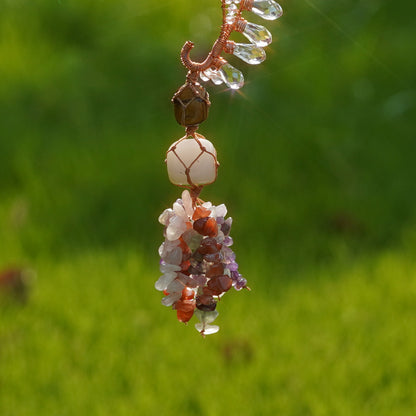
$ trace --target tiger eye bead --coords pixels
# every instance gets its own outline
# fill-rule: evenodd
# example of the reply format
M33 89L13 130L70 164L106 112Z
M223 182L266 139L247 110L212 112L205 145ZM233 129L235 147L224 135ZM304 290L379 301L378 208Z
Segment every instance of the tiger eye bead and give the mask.
M174 107L174 112L176 120L180 125L187 127L200 125L208 116L208 110L210 105L209 96L206 90L198 83L193 84L187 83L180 88L175 94L172 100Z

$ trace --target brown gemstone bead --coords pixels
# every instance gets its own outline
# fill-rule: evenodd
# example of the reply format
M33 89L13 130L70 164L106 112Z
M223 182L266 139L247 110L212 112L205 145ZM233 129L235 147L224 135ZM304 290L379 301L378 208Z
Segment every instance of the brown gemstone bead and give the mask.
M224 271L224 267L223 264L219 263L215 264L213 264L206 273L206 277L210 278L216 276L223 275Z
M231 288L232 284L232 280L229 276L223 275L221 276L217 276L213 277L209 280L207 285L214 295L219 295L224 292L228 291Z
M217 241L213 238L204 238L201 242L200 246L198 249L199 252L204 255L207 254L212 254L218 252L217 243Z
M208 115L209 106L210 106L209 96L206 90L198 83L192 84L190 83L186 83L176 92L172 100L174 105L174 111L175 117L178 123L186 127L191 126L196 126L205 121Z
M200 234L204 235L204 229L205 225L208 220L208 217L204 217L206 218L201 218L197 220L193 223L193 227L195 231L196 231Z
M196 302L196 306L199 310L206 311L212 311L216 309L217 304L215 300L212 295L205 295L205 294L197 297Z
M215 252L217 253L209 254L204 255L204 260L211 263L218 264L221 262L222 258L221 253L219 252Z

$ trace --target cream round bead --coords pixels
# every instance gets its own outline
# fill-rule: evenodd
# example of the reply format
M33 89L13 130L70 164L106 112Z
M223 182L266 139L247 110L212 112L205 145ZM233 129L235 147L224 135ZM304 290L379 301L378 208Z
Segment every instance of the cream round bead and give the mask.
M167 152L167 156L166 160L169 179L174 184L184 186L184 185L197 186L210 184L216 181L218 164L216 151L212 143L196 132L195 136L184 137L172 144Z

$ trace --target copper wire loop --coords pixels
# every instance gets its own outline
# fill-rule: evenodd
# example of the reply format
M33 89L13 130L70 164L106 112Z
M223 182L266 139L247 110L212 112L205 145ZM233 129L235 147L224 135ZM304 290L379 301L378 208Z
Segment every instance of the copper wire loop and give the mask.
M196 186L189 189L189 190L192 200L194 208L196 204L199 203L203 203L201 202L203 201L198 198L203 188L203 186Z
M251 11L254 3L254 0L241 0L240 7L241 5L241 10L244 10Z
M245 29L247 24L247 21L245 19L241 18L236 22L235 26L235 30L242 33Z
M198 72L196 72L188 71L186 78L187 82L191 83L189 84L194 84L198 82Z
M199 126L197 125L195 126L187 126L186 129L186 136L188 137L190 136L195 138L195 134Z
M228 38L233 31L237 31L241 32L245 29L246 21L241 18L241 11L244 9L250 11L254 0L242 0L239 8L236 13L236 20L234 24L228 24L226 21L228 7L224 0L221 0L223 14L220 35L214 43L211 50L205 60L201 62L195 62L190 57L190 53L194 46L194 42L187 41L182 48L181 53L181 63L192 73L198 73L206 70L209 68L213 67L217 69L226 62L226 61L219 57L221 53L226 50Z
M196 62L192 61L189 55L194 46L194 43L188 40L184 45L181 52L181 61L184 66L192 73L196 73L204 71L209 68L214 67L218 68L218 60L220 57L220 55L223 51L228 38L229 34L220 38L215 42L211 51L207 57L203 62ZM190 76L194 79L196 77Z
M225 45L224 50L225 53L229 54L233 54L235 46L236 45L234 41L228 40Z

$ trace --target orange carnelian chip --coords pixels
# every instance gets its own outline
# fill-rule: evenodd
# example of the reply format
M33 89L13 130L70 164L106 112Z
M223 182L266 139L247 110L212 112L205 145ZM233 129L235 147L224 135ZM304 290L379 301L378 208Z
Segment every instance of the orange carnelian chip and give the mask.
M194 221L199 219L202 218L208 217L210 215L211 211L201 206L197 206L193 214L192 218Z
M189 247L185 241L181 236L179 239L180 244L179 245L179 246L184 254L190 254L191 252L190 248Z
M183 299L179 300L175 303L175 307L178 311L179 310L186 312L193 311L195 308L195 300L186 300L188 299L182 300Z
M218 232L218 227L217 223L215 219L211 217L210 219L209 217L204 227L204 235L206 235L210 237L214 237L217 236Z
M193 310L186 312L185 312L181 310L177 310L177 319L181 322L187 323L192 317L194 312L194 310Z
M208 220L208 218L201 218L197 220L196 220L193 225L194 230L198 232L200 234L204 235L204 229L205 225Z
M177 317L179 321L184 322L188 322L191 318L193 315L196 305L196 304L195 300L186 299L184 300L180 299L182 300L178 300L175 304L175 308L177 309Z
M209 218L205 217L206 218L201 218L195 221L193 225L193 227L199 234L210 237L215 237L218 233L218 226L216 221L214 218L210 217Z
M189 268L191 264L189 260L185 260L187 261L183 261L180 266L182 272L186 272Z
M184 300L190 300L194 298L195 294L195 292L191 289L189 287L185 287L182 291L182 295L181 299Z

